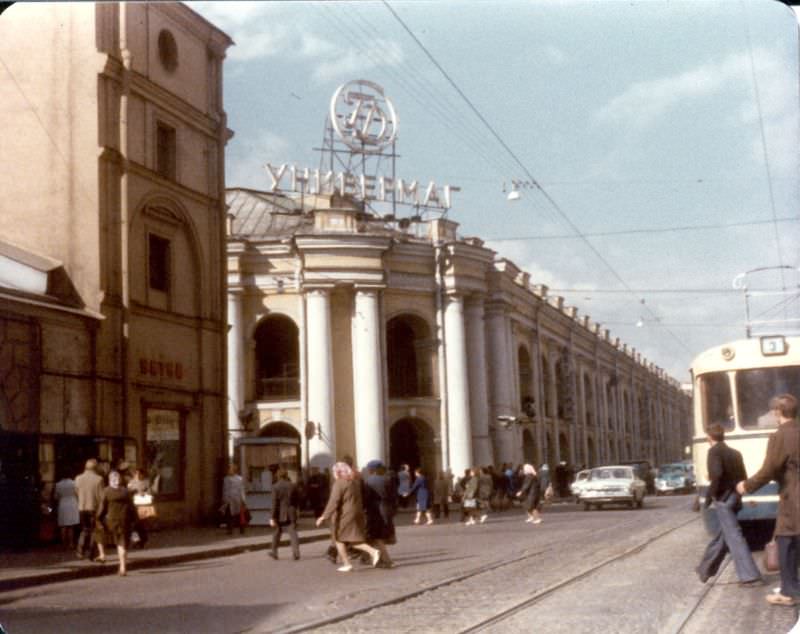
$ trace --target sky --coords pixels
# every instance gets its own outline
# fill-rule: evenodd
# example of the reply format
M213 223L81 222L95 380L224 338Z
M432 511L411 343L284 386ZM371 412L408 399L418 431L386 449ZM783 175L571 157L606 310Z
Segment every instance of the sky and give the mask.
M190 6L234 38L224 65L224 101L233 138L227 147L226 185L267 190L271 185L264 163L318 167L329 101L340 84L361 78L380 84L398 112L397 176L459 187L446 217L459 223L460 235L475 236L572 305L680 381L688 381L691 360L706 348L746 336L744 292L733 288L734 277L753 269L778 266L791 268L749 275L748 289L787 289L781 298L753 298L750 315L758 319L800 318L798 184L800 89L798 22L791 9L774 0L515 1L399 1L378 2L189 2ZM506 200L511 180L524 181L519 201Z

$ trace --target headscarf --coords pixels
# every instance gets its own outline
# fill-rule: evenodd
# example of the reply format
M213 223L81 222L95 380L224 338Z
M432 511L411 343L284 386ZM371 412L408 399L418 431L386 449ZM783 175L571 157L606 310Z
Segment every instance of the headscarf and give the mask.
M535 476L536 475L536 471L532 464L524 464L523 469L523 473L526 475L531 475Z
M353 477L353 470L347 463L343 462L338 462L333 465L332 469L332 473L335 479L344 479L351 480Z
M111 471L109 475L109 485L113 488L120 488L121 484L121 479L120 474L116 471Z

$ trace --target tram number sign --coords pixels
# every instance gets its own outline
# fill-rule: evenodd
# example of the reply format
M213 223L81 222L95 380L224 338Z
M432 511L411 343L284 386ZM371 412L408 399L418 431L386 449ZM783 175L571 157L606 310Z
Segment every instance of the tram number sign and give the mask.
M770 356L786 354L786 344L784 336L765 336L760 338L761 351L764 356Z

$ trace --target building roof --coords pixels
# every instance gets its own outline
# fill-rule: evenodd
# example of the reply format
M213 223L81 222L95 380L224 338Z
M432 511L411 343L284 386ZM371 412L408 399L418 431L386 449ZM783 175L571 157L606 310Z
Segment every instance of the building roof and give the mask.
M228 233L229 237L264 238L279 238L293 235L299 231L312 230L314 220L303 213L303 208L308 206L302 201L277 193L271 193L242 188L231 188L226 190L226 201L231 219Z

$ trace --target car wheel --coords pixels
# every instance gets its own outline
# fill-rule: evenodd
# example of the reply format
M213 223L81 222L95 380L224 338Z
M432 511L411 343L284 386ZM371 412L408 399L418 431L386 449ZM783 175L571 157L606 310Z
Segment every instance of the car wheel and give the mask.
M644 496L638 500L637 507L640 509L644 508L643 507Z
M585 504L584 502L584 511L588 511L591 510L591 503L590 505L587 501Z

